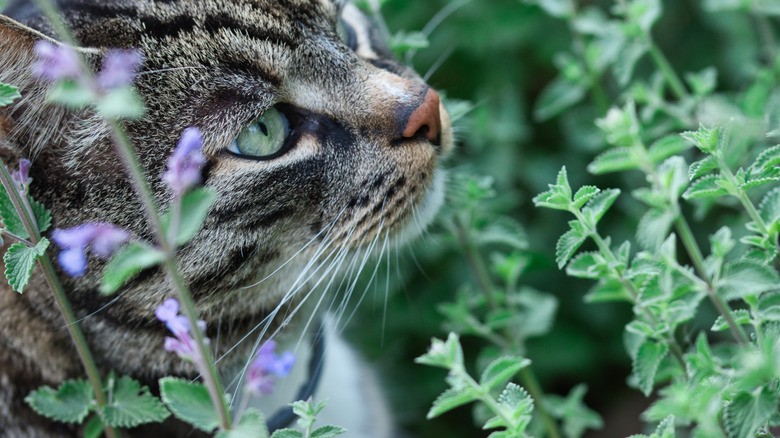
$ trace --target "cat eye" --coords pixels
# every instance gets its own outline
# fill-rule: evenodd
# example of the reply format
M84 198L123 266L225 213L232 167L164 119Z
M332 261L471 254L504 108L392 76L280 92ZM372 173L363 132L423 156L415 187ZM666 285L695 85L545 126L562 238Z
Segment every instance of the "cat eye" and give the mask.
M348 47L353 51L357 49L357 36L355 31L353 27L343 19L339 19L337 26L337 32L342 43Z
M290 133L289 123L286 116L274 107L271 107L260 116L243 129L233 143L226 149L232 153L244 157L260 159L267 159L274 158L284 152L286 141Z

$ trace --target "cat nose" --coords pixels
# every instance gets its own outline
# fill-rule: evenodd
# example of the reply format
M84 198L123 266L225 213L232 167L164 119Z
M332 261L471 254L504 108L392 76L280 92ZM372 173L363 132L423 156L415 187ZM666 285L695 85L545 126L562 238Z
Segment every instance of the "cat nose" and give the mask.
M441 130L440 101L439 95L432 89L427 87L421 99L417 102L416 106L411 109L402 134L402 139L419 138L425 138L437 145L440 141L439 134Z

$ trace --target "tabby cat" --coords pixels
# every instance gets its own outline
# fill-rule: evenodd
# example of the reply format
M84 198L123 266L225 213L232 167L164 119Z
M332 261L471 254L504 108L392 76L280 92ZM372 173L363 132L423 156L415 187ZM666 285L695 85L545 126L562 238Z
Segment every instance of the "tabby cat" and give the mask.
M329 301L308 293L319 280L329 283L337 265L364 265L362 252L414 234L429 221L441 201L442 175L436 166L452 147L451 125L437 95L416 74L394 60L381 41L381 34L357 8L340 0L63 0L57 1L90 64L98 66L107 48L139 48L146 59L136 85L147 105L147 115L126 125L160 205L166 206L171 196L159 177L183 129L195 125L204 132L206 161L202 180L219 194L199 235L178 250L179 265L193 293L227 385L235 382L235 371L242 368L262 338L276 337L285 349L299 348L299 380L309 379L305 351ZM34 42L57 37L30 0L13 0L0 19L0 81L19 86L23 97L9 107L0 108L0 142L2 158L11 165L22 157L32 159L32 195L52 209L55 227L66 228L88 221L108 221L127 228L142 238L151 239L140 205L112 148L108 125L89 110L68 111L45 102L46 85L31 74ZM0 434L4 437L72 437L82 433L79 428L45 420L27 407L22 398L38 386L84 375L43 278L35 275L22 296L3 284L0 293ZM195 377L193 366L162 349L165 326L154 318L154 308L173 293L161 269L145 270L112 298L99 295L100 261L90 259L90 270L81 278L61 277L101 371L133 376L156 391L156 379L168 375ZM341 341L330 337L320 389L337 387L327 411L342 413L344 422L381 414L382 398L372 389L371 380ZM163 424L138 428L125 436L200 436L189 427L171 418ZM361 432L361 424L338 424L352 429L352 437L390 436L389 425L374 417L377 424ZM338 405L340 400L351 400L352 406ZM291 401L278 399L276 408Z

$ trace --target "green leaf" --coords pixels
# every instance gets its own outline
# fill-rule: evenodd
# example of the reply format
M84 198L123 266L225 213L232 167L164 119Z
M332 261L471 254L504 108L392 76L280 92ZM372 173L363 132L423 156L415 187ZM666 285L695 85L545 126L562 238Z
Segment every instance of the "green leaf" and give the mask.
M5 274L11 287L17 292L22 293L24 288L28 283L38 257L43 256L50 242L44 236L35 247L29 247L23 243L16 243L11 246L6 253L3 258L6 267Z
M9 196L4 187L0 185L0 217L6 230L10 233L18 236L24 239L29 239L29 235L20 218Z
M100 98L96 103L96 109L99 115L106 119L138 119L144 116L146 110L143 101L133 87L122 87L110 91L108 94Z
M707 175L692 182L689 187L683 195L683 198L688 199L697 199L717 197L723 196L728 194L727 190L718 184L720 177L717 173L712 175Z
M500 216L490 221L483 229L475 232L474 240L477 245L501 244L510 246L511 248L523 250L528 248L528 239L525 230L521 224L508 216Z
M185 194L182 198L180 217L177 230L176 245L182 245L188 242L200 229L206 217L211 206L215 201L217 197L215 190L205 187L201 187ZM170 219L171 212L167 211L161 218L163 229L167 235L170 224Z
M215 438L266 438L269 436L264 417L262 413L257 410L249 407L242 415L237 425L231 430L221 430L216 433ZM301 435L296 436L296 438L300 437ZM278 435L274 434L275 438Z
M618 189L606 189L593 196L582 210L582 213L589 219L591 224L595 226L612 205L620 194L622 192Z
M271 438L304 438L303 433L297 430L291 429L278 429L271 434Z
M732 237L732 232L730 228L726 226L723 226L714 234L710 236L711 248L712 254L716 257L722 259L733 249L735 242Z
M668 236L676 216L674 211L651 208L643 215L638 224L636 235L637 241L643 248L653 250L659 247L665 240Z
M613 67L613 71L618 82L621 87L625 87L630 81L637 62L650 48L647 43L637 39L633 39L624 45L621 49Z
M775 187L766 194L759 205L760 216L767 225L771 226L780 220L780 187Z
M478 399L478 395L469 387L462 388L450 388L440 395L434 402L426 417L428 419L434 418L459 406L469 403Z
M205 386L197 383L191 383L187 380L171 377L166 377L159 380L161 396L164 403L176 417L206 432L211 432L220 425L220 419L218 413L211 400L208 391Z
M600 174L625 170L638 169L641 164L633 149L628 147L615 147L604 152L599 155L587 166L587 170L594 174Z
M534 119L539 122L545 121L554 117L583 100L588 90L581 84L571 81L566 78L559 76L547 85L540 94L534 108Z
M681 136L705 153L713 155L717 154L717 148L720 135L720 128L716 127L710 129L706 128L701 124L698 131L687 131L681 134Z
M15 100L22 96L19 92L17 87L5 84L0 81L0 107L4 106L9 105Z
M562 235L557 242L556 247L556 262L559 269L563 268L579 247L586 240L588 236L573 228Z
M561 19L568 19L573 17L575 9L572 0L532 0L532 2L540 7L548 14L553 17Z
M658 163L672 156L679 154L688 149L691 145L678 135L670 135L663 137L653 143L648 150L648 156L653 163Z
M780 321L780 294L775 293L773 294L763 294L760 299L758 305L758 315L761 320Z
M145 243L137 241L131 242L115 253L104 269L103 277L100 289L101 293L106 294L111 294L115 292L120 288L132 277L144 269L150 267L154 266L164 261L165 257L163 253Z
M458 335L454 333L449 333L448 338L446 342L434 338L427 353L415 359L416 363L445 368L450 368L454 365L463 364L463 351L459 341Z
M668 415L658 426L654 434L655 438L675 438L675 415Z
M31 392L25 400L36 412L45 417L62 422L81 424L93 406L93 395L91 387L86 380L67 380L61 384L57 391L47 385Z
M688 174L688 178L692 181L718 168L718 162L716 157L712 155L708 155L707 157L699 161L692 163L689 167Z
M726 430L730 438L742 438L755 436L758 430L767 423L767 422L777 410L777 400L770 390L764 388L757 394L742 391L735 395L727 406L723 409L723 422Z
M708 67L696 73L686 73L685 78L693 92L698 97L703 97L713 92L717 83L717 69L713 67Z
M661 361L668 352L668 345L649 340L641 344L636 357L633 361L633 367L634 375L638 381L639 388L647 397L651 394L654 384L655 376Z
M776 166L780 164L780 145L777 145L766 149L761 152L750 167L752 169L755 171L760 171L767 170Z
M113 427L130 428L146 423L161 422L170 415L168 411L158 399L150 393L148 388L128 376L123 376L118 379L109 378L110 387L107 392L112 396L108 402L99 412L105 424Z
M480 379L480 385L487 389L491 389L504 382L516 374L522 369L530 365L531 361L525 358L507 356L503 356L496 359L487 366Z
M311 437L314 438L331 438L336 436L347 432L347 430L341 427L329 425L328 426L324 426L317 429L313 431Z
M83 438L100 438L103 434L104 430L104 426L102 421L99 415L93 415L84 428L84 434Z
M587 186L583 186L575 193L573 201L573 205L578 209L585 205L591 198L600 192L600 189L594 186L585 185Z
M718 294L727 301L742 298L749 295L758 295L764 292L780 288L780 277L774 268L752 260L746 259L728 263L725 268L722 278L717 282L716 287Z
M32 197L28 195L27 198L36 220L37 226L40 233L44 233L50 227L52 219L50 212L43 204L36 201L32 199Z
M73 80L60 80L51 87L46 98L50 101L72 109L81 109L92 103L96 96L90 89Z
M602 278L608 269L606 261L600 253L596 252L587 252L579 254L573 258L566 268L566 274L574 277L596 279Z
M737 309L730 312L732 317L737 325L748 324L751 322L751 316L749 311L745 309ZM724 317L721 314L716 320L711 328L711 330L715 332L727 330L730 328L728 323Z
M584 300L589 303L598 302L603 302L624 301L633 302L633 299L624 286L620 281L614 278L603 278L585 295Z

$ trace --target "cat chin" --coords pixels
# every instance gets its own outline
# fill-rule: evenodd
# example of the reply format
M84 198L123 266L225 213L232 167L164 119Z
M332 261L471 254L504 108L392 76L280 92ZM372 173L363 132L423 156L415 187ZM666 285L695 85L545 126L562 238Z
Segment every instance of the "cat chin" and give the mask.
M417 238L423 233L434 219L436 214L444 203L445 188L445 184L447 180L447 172L439 167L435 172L430 187L425 194L422 200L412 213L396 236L396 240L399 246L405 245Z

